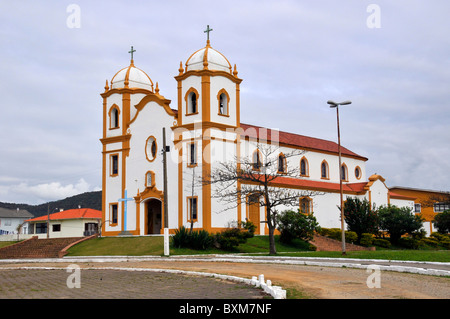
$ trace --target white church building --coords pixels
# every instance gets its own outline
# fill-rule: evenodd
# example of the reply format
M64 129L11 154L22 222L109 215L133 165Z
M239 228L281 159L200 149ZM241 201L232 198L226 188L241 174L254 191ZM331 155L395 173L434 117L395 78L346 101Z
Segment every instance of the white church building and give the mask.
M289 177L283 175L282 168L274 187L321 192L321 196L299 199L297 207L285 207L314 213L321 227L340 227L340 180L338 143L301 135L263 128L259 126L241 123L240 112L240 80L237 70L222 53L212 48L208 38L206 46L193 53L185 63L181 62L175 79L177 83L177 97L174 104L162 95L158 86L144 71L135 66L132 47L130 65L118 71L106 85L102 94L103 102L102 171L102 232L103 236L162 234L165 220L164 209L163 131L165 127L167 151L167 193L168 229L172 233L181 226L189 227L192 217L195 229L204 229L210 232L221 231L233 222L249 220L258 225L257 234L268 234L265 208L248 200L224 211L224 203L212 196L214 185L193 184L193 176L207 176L215 166L236 156L260 159L257 146L272 143L279 149L280 158L294 149L302 151L302 156L286 158L281 166L298 167L299 176ZM390 192L381 175L366 175L367 158L342 147L342 174L344 199L349 196L365 198L378 206L390 204L414 207L414 199Z

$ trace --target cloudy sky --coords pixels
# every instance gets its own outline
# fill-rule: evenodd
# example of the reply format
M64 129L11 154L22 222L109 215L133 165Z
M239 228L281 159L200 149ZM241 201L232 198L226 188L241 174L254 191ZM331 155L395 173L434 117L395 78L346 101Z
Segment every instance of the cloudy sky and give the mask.
M327 100L351 100L352 104L340 108L342 145L367 158L367 174L379 173L386 178L387 186L401 186L450 191L450 19L450 2L441 0L421 1L417 0L269 1L202 1L88 1L0 0L0 7L0 85L0 201L37 204L101 188L101 165L102 101L100 94L116 72L129 64L131 44L137 50L134 56L135 65L147 72L154 82L159 82L160 93L172 101L172 107L176 108L176 81L180 60L184 63L191 54L205 45L207 24L211 26L211 45L236 65L241 79L241 122L336 141L336 112L328 107Z

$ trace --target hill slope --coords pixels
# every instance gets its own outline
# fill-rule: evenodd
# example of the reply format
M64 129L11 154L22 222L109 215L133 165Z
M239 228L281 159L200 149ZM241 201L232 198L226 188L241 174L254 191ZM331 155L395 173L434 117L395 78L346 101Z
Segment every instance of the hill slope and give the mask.
M26 210L32 214L36 217L42 216L47 214L48 208L51 213L55 211L56 208L65 210L77 208L80 206L82 208L89 208L96 209L102 211L102 191L95 191L93 192L88 192L77 195L60 200L50 202L37 205L22 204L10 203L6 203L0 202L0 207L11 209L17 209L17 208Z

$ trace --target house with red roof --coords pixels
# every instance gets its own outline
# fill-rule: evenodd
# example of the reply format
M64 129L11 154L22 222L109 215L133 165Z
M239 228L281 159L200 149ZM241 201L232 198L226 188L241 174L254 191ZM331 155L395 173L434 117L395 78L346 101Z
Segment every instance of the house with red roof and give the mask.
M89 236L98 233L101 224L102 216L102 212L98 210L87 208L63 210L58 212L26 220L29 224L28 228L30 234L34 234L40 238L57 238L78 237Z
M321 227L340 227L340 183L342 179L344 200L349 197L365 198L377 206L392 204L414 208L414 199L389 190L382 175L366 173L367 158L343 146L341 150L342 163L339 162L339 150L336 142L284 131L241 122L241 97L241 82L236 65L231 64L225 55L213 48L208 38L205 46L194 52L183 62L176 66L178 71L175 75L177 90L173 102L163 96L158 85L147 73L137 67L132 55L129 65L119 70L106 84L102 93L103 127L101 139L102 149L102 235L113 236L124 234L139 235L161 234L166 226L172 233L181 226L189 227L193 223L195 228L215 232L221 231L233 223L248 220L257 225L257 234L268 234L266 211L261 198L254 195L228 203L221 201L220 196L212 196L219 190L218 185L198 182L199 179L207 180L212 171L224 163L232 162L236 158L236 170L240 170L242 161L253 162L253 171L269 168L261 150L269 145L278 159L275 169L276 179L271 181L270 187L287 190L297 190L300 195L293 203L295 207L276 207L280 211L287 209L299 209L307 213L313 212ZM227 191L249 186L243 180L228 186ZM282 112L282 105L274 105L276 116L293 116ZM167 158L167 182L165 187L164 178L163 153ZM299 156L289 157L285 155L298 150ZM295 175L285 173L292 168L299 170ZM251 121L258 120L256 111Z

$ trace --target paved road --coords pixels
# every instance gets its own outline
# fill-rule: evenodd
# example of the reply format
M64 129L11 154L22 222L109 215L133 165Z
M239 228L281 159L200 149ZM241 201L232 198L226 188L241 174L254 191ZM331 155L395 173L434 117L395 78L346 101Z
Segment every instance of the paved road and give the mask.
M182 256L160 257L155 256L135 257L77 257L57 259L33 260L0 260L0 270L10 267L66 267L70 264L77 264L83 267L111 267L139 269L177 269L191 271L225 274L246 278L262 274L284 289L291 288L306 292L310 297L331 299L336 298L362 299L371 298L450 298L450 263L397 262L393 261L348 259L282 257L254 257L230 255L211 255L207 256ZM378 265L382 271L382 289L368 289L366 282L368 276L367 271L367 265ZM206 298L198 292L194 292L191 296L189 291L184 291L186 298ZM115 286L126 287L126 283L134 281L130 278L115 282ZM152 293L162 296L168 296L157 292L163 285L154 288ZM191 285L175 284L172 287L186 288ZM240 298L241 294L235 293L231 298ZM167 277L167 283L174 282L171 278ZM228 298L218 296L210 298ZM156 280L161 283L166 279ZM62 274L67 278L68 274ZM115 291L111 288L106 290ZM170 298L177 295L170 295Z

